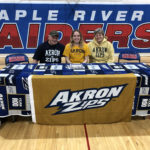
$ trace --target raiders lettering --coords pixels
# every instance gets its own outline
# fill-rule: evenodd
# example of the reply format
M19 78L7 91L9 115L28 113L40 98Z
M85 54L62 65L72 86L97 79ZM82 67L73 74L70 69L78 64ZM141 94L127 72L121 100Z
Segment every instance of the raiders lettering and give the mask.
M132 26L134 26L130 23L121 24L113 23L114 24L108 23L107 26L105 33L108 38L109 42L117 42L117 48L129 48L129 41L131 41L132 46L136 48L149 48L150 46L150 38L149 33L147 29L150 28L150 23L147 23L139 24L137 28L133 32ZM22 41L22 37L21 37L17 23L2 23L0 31L0 39L1 37L0 45L0 49L4 49L6 47L10 47L13 49L19 48L24 49L37 48L40 32L39 27L40 29L40 24L38 23L30 24L28 28L29 33L27 36L26 42L25 46ZM46 41L48 35L51 30L57 30L61 32L62 33L62 37L60 41L63 45L67 44L70 40L70 34L72 31L72 26L68 24L59 24L55 23L57 24L45 24L45 29L43 37L44 37L44 41ZM91 32L92 31L99 27L103 28L104 24L99 24L95 23L91 24L89 23L83 24L81 22L78 29L82 32L85 42L90 42L93 38L93 33L89 32L89 28ZM132 39L131 36L132 32L136 37ZM120 34L116 34L119 30Z

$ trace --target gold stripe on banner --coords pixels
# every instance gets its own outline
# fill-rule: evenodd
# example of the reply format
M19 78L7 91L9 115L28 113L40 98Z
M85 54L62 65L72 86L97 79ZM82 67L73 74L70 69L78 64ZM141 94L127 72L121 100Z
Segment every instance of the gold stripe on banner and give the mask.
M130 121L132 112L132 107L134 96L135 89L136 85L136 76L133 74L118 74L114 75L64 75L66 76L58 75L32 75L32 83L35 114L36 118L36 122L40 124L83 124L110 123L124 121Z

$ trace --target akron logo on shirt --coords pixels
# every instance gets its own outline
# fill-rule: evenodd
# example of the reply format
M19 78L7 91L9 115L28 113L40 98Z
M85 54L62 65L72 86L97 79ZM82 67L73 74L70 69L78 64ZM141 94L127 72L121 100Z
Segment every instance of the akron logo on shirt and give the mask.
M55 107L59 107L59 111L54 114L54 115L58 114L62 114L67 113L79 111L89 109L104 107L106 105L113 99L111 98L115 98L119 97L122 92L127 85L128 84L122 84L124 85L119 85L115 86L98 88L86 89L74 91L66 90L62 90L57 92L57 93L52 100L45 108Z

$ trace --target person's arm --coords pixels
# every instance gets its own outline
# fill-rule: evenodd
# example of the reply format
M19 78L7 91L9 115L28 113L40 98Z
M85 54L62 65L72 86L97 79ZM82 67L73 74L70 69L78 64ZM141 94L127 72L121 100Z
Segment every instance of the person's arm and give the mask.
M88 58L88 63L91 63L92 61L92 49L91 42L90 42L87 44L90 51L89 60Z
M35 59L33 59L33 63L37 63L39 62Z
M111 63L114 62L114 49L112 43L110 43L109 52L110 52L109 56L109 60L108 58L107 63Z
M85 56L85 61L84 59L83 63L88 63L89 57L90 56Z
M71 60L70 62L69 57L65 57L66 61L66 63L71 63Z
M91 54L91 52L89 48L88 44L85 44L85 61L84 59L83 63L89 63L89 57Z
M61 63L66 63L66 60L64 56L62 56L61 59Z
M65 47L63 54L64 57L65 55L65 59L66 63L71 63L70 59L69 58L70 48L70 44L67 44Z
M64 45L59 43L61 46L61 63L66 63L65 56L63 54L65 47Z
M33 63L39 63L41 59L42 55L41 51L42 53L42 49L43 45L42 47L43 44L39 45L34 54L32 58L33 59Z

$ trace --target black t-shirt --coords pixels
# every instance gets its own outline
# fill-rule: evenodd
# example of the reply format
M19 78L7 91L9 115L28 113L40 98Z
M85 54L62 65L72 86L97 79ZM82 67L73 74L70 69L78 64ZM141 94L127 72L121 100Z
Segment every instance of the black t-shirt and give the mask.
M34 59L38 61L40 61L40 63L61 63L61 59L64 49L65 46L59 43L58 43L55 45L51 45L47 42L49 41L45 42L38 46L38 47L33 57L33 59Z

